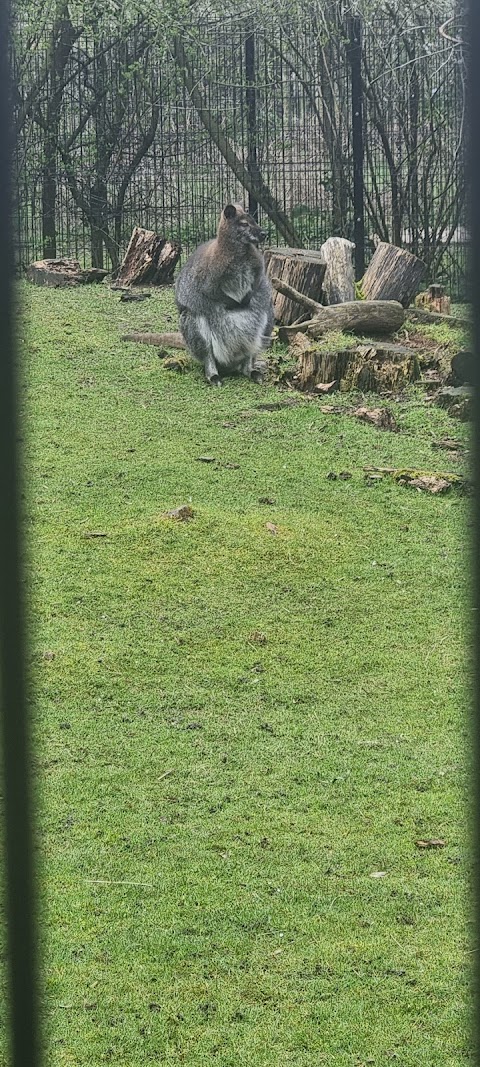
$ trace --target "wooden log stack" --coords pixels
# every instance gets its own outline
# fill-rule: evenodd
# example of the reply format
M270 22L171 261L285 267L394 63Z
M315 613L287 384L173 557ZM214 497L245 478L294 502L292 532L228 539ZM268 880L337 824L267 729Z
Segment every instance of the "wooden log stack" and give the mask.
M297 291L280 279L272 277L272 284L277 291L291 298L313 314L306 322L279 327L279 339L287 341L298 332L307 332L311 338L317 339L329 330L347 330L356 333L371 332L375 333L394 332L402 326L405 318L404 310L398 301L351 301L326 307Z

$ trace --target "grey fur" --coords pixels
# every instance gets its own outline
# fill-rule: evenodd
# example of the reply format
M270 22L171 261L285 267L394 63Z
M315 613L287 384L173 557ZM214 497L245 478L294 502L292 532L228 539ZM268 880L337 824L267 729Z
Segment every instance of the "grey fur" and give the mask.
M266 276L263 256L258 247L264 235L254 220L237 205L227 205L221 216L217 237L196 249L181 271L175 286L176 301L179 312L180 329L190 353L203 364L207 381L212 384L220 384L220 371L243 374L261 382L265 363L260 357L263 350L268 346L274 323L271 289Z

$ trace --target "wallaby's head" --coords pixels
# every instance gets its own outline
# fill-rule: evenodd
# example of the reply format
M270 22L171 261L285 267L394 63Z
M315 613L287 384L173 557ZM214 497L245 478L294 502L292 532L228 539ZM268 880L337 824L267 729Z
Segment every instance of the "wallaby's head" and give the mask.
M246 212L240 205L227 204L222 213L219 224L218 231L219 238L226 238L238 245L258 247L260 243L264 241L267 235L258 225L252 216Z

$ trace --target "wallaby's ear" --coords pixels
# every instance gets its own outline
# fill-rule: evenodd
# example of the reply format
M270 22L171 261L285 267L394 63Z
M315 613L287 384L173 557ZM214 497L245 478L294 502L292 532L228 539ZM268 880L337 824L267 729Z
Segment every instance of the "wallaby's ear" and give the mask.
M224 210L223 214L226 219L232 219L236 216L237 210L236 212L236 207L232 204L227 204Z

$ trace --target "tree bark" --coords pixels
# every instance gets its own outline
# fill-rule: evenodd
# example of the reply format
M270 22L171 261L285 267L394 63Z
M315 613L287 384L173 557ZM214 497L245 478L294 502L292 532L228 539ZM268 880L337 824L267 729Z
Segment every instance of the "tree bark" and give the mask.
M177 242L169 241L151 231L139 227L135 227L116 279L116 284L120 286L141 285L162 285L170 282L181 252L180 246Z
M33 284L55 287L73 286L95 282L101 282L107 275L109 271L93 268L83 270L78 261L70 258L63 258L51 259L47 258L43 260L32 263L27 270L27 277Z
M309 336L316 338L321 336L329 330L344 330L356 333L389 333L396 332L403 324L405 317L404 309L397 301L356 301L327 307L323 307L316 313L314 318L300 324L279 328L279 339L287 341L298 332L307 332Z
M355 246L352 242L340 237L330 237L321 247L320 251L326 265L326 271L323 286L323 294L327 305L333 305L355 300L355 274L352 256Z
M42 238L43 254L45 258L55 258L57 254L56 230L57 182L57 169L60 111L63 97L65 70L75 41L78 35L72 24L66 2L60 0L56 7L55 18L50 37L46 65L45 78L47 90L47 100L45 114L42 177Z
M418 294L415 301L415 305L428 311L444 315L450 315L451 303L450 298L442 285L433 284L424 292Z
M406 250L384 242L378 243L371 261L366 271L361 283L362 292L366 300L394 300L400 302L406 308L416 294L426 269L425 264L415 256Z
M342 391L357 389L367 392L377 392L401 388L420 377L419 365L415 354L407 348L390 344L370 345L365 344L345 350L329 352L325 349L310 348L301 352L298 361L297 387L310 392L315 391L320 384L337 381Z
M320 305L322 285L326 267L318 253L298 252L292 249L272 249L265 252L266 271L269 278L275 286L274 301L275 319L283 325L288 325L296 321L302 314L305 307L313 309ZM308 296L318 297L318 305L314 300ZM295 297L295 293L302 296L301 300ZM276 284L285 281L285 285Z

